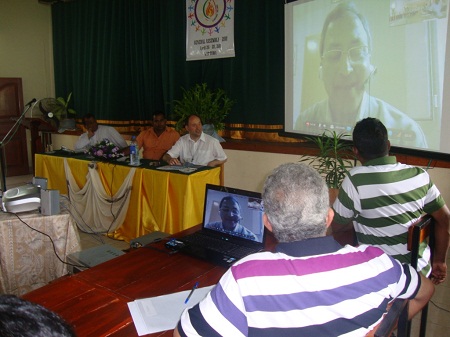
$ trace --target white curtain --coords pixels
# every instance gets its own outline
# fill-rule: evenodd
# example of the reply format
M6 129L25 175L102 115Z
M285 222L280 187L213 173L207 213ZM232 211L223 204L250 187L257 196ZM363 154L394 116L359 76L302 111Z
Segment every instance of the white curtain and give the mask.
M106 193L99 175L97 171L97 165L94 163L87 163L88 167L88 171L86 184L80 189L77 184L71 172L66 158L64 162L66 181L67 181L71 212L75 219L78 227L84 232L107 233L112 232L123 223L126 215L130 199L132 183L136 168L131 168L123 183L115 195L112 196Z

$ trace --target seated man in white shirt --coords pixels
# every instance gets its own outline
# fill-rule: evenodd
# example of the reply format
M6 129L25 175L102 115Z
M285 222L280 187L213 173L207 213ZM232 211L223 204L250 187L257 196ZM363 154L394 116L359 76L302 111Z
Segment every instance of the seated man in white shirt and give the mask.
M190 163L196 165L208 166L213 167L218 166L226 162L227 158L218 140L204 133L203 132L201 118L197 115L193 114L186 119L185 126L188 133L180 138L167 153L163 156L163 160L172 165L181 165L186 163Z
M117 146L122 150L128 147L127 143L122 136L118 133L116 129L110 126L98 125L96 119L93 114L89 113L83 116L83 123L87 131L81 135L75 145L75 150L83 150L81 149L89 150L89 148L105 139L105 138Z

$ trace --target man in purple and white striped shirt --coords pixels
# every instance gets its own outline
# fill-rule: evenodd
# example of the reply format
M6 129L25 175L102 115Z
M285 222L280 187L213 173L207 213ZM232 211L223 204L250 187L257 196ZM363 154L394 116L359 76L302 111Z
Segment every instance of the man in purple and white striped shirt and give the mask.
M216 286L201 302L190 309L185 310L173 336L284 336L364 336L378 325L386 311L388 303L397 298L410 298L409 313L411 317L427 303L434 291L433 284L408 265L402 264L375 247L364 245L356 248L351 246L342 247L330 236L326 236L326 229L333 219L333 211L329 208L328 190L321 176L311 167L298 163L280 165L267 179L263 191L264 214L263 218L267 229L273 232L279 243L275 252L263 252L251 255L237 262L224 275Z

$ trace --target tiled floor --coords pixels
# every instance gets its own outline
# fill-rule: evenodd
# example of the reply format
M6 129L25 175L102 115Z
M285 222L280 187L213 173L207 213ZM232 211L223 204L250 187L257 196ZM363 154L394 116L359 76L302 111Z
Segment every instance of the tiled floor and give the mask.
M427 337L442 337L450 335L450 277L447 277L446 281L442 284L436 287L435 293L429 305L429 310L426 333ZM81 245L83 250L103 244L108 244L120 250L124 250L129 248L129 244L123 241L120 241L108 238L103 235L99 236L91 234L80 232ZM31 174L30 176L8 177L6 183L7 189L29 183L32 179ZM418 336L419 317L414 317L411 336ZM450 268L450 252L447 257L447 264Z

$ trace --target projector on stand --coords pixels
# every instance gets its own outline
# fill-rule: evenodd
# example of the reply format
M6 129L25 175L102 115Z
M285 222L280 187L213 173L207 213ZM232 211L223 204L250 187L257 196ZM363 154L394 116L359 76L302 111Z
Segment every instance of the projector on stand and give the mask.
M33 183L24 185L10 189L4 192L2 196L2 209L6 212L17 213L38 210L44 215L55 215L60 213L60 209L59 190L47 190L47 178L33 177Z
M17 213L21 212L25 212L39 209L41 202L41 191L40 187L30 184L25 185L9 189L3 193L2 198L2 205L3 211L8 212Z

